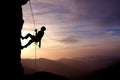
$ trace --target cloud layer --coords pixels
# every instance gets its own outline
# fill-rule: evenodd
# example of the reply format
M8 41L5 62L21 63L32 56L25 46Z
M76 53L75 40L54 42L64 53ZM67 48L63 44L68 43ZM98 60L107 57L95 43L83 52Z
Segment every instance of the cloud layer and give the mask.
M87 46L88 47L93 46L97 47L102 46L102 47L107 46L107 47L112 46L120 46L120 4L120 0L51 0L31 0L31 3L34 17L36 26L39 30L40 26L44 25L48 28L47 29L45 33L43 44L48 48L52 47L56 48L59 44L59 47L70 47L70 45L74 46L79 48L83 46L83 47ZM28 29L34 31L33 20L29 3L25 5L23 7L23 11L25 23L24 24L23 31Z

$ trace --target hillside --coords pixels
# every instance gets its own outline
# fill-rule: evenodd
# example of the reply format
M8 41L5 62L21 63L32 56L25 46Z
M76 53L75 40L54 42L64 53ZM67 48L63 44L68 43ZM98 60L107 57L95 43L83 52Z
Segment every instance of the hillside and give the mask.
M84 77L89 76L92 74L95 74L96 71L96 74L99 70L103 70L103 72L105 68L106 69L114 65L115 64L117 64L120 60L120 58L101 57L97 58L98 57L88 57L86 58L81 58L83 59L77 58L68 59L66 58L62 58L58 60L53 60L42 58L36 60L37 65L36 63L37 68L35 68L35 60L33 59L23 59L22 61L23 67L24 65L25 74L31 74L35 72L35 69L37 69L36 71L40 72L43 71L49 72L63 76L64 76L72 80L75 80L84 79Z

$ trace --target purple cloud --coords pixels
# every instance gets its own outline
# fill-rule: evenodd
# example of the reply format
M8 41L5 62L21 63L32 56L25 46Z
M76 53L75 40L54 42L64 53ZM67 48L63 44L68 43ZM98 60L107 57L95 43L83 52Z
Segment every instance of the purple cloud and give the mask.
M58 41L68 44L75 44L79 42L80 40L78 37L74 36L70 36L63 38L60 40Z

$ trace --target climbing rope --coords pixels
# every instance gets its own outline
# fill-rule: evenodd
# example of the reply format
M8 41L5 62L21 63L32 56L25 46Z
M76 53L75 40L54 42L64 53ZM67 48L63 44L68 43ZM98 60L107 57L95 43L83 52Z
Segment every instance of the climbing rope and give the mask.
M31 13L34 25L35 30L36 28L35 21L33 13L32 6L30 0L29 1L29 2ZM35 43L35 72L37 72L37 64L36 57L37 59L36 50L37 43Z
M29 0L30 8L33 21L35 29L36 29L35 21L33 13L32 6L30 0Z

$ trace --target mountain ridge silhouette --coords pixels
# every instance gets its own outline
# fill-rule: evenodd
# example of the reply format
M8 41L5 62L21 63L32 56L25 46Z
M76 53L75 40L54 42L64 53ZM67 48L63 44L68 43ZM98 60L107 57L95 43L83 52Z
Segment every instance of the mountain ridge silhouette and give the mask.
M55 74L49 72L43 71L39 71L41 72L36 72L28 75L24 75L23 80L69 80L69 79L63 76Z
M110 61L111 58L105 59L100 62L99 58L95 57L96 58L92 57L87 58L81 58L84 60L78 59L80 60L76 59L72 58L73 59L63 58L56 60L47 59L43 58L37 59L38 61L37 60L37 65L39 68L38 72L39 71L45 71L60 75L67 77L72 80L80 80L85 79L83 78L92 74L96 71L102 70L103 69L108 68L116 63L118 63L120 61L119 57L118 59L111 59L114 61ZM24 64L29 65L30 65L31 62L34 62L34 59L23 59L23 64L25 66ZM29 62L27 63L28 62L24 63L25 60ZM103 62L104 60L108 60L104 62ZM95 64L94 62L96 60ZM94 58L94 59L90 59L93 58ZM103 56L102 58L104 58ZM99 59L97 60L95 59ZM34 63L33 64L34 66Z

